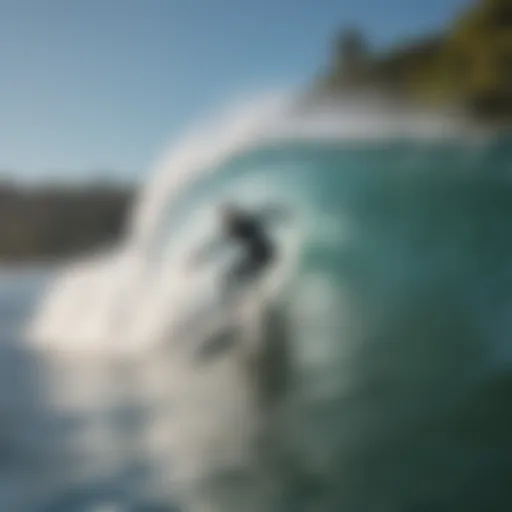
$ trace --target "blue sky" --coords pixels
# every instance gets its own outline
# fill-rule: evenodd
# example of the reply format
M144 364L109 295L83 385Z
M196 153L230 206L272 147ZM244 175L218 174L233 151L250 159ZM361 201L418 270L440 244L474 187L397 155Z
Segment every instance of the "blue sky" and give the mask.
M24 180L63 176L69 179L93 178L105 170L113 178L139 178L149 172L151 164L168 142L190 123L219 104L240 93L305 84L328 61L330 41L336 30L346 24L356 24L366 32L376 48L444 26L469 0L24 0L0 0L0 170Z

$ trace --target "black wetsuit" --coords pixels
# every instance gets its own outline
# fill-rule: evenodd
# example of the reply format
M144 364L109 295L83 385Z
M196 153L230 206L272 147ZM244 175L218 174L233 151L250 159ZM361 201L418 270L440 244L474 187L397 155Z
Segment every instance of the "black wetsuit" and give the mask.
M231 220L226 226L226 237L243 247L244 253L240 261L232 270L232 274L235 279L242 280L249 278L255 277L267 264L271 262L275 254L275 250L271 241L265 232L262 222L256 217L248 215L243 215Z

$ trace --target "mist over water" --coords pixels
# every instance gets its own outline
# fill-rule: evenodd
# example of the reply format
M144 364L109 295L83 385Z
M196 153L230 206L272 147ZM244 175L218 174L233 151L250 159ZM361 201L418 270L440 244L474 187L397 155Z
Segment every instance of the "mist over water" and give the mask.
M512 469L512 418L508 401L512 390L509 306L511 300L512 148L508 137L475 138L455 119L370 106L300 107L282 98L237 111L186 138L171 153L142 192L122 247L70 266L55 283L29 326L25 349L38 359L40 381L36 419L43 437L33 446L46 478L38 483L37 499L27 510L99 510L102 505L117 506L119 510L150 510L150 505L195 511L253 511L344 510L349 511L508 510L512 502L509 480ZM192 273L186 267L192 251L216 234L215 205L229 198L252 210L268 204L284 205L292 216L271 229L280 254L278 262L258 284L243 293L235 308L221 301L222 280L230 261L229 254Z

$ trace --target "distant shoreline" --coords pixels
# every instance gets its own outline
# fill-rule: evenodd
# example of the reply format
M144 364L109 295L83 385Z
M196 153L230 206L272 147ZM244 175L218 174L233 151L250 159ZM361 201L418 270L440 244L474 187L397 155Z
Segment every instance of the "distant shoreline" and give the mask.
M0 267L13 269L22 265L38 266L59 265L73 258L111 245L122 238L129 211L132 207L135 191L124 188L105 188L93 187L68 189L64 187L42 186L28 190L4 183L0 188Z

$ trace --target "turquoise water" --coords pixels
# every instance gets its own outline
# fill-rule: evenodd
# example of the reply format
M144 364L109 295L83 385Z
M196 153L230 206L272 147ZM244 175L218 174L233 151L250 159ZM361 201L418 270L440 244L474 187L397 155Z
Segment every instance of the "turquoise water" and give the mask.
M426 141L395 140L361 144L291 141L248 150L219 163L217 171L200 179L171 204L159 224L152 243L155 265L172 265L187 233L194 231L199 239L210 230L200 213L222 199L234 199L252 209L271 202L286 206L292 214L290 222L275 228L276 244L288 244L287 233L297 229L299 258L287 287L282 289L275 323L267 328L269 350L259 364L254 393L261 399L252 418L270 424L279 416L287 418L266 433L254 461L235 456L229 463L216 453L230 451L216 438L199 446L192 432L199 421L206 431L218 428L242 444L251 439L236 432L242 428L223 408L230 400L231 387L215 401L188 402L186 410L175 406L169 417L168 432L190 451L152 453L134 450L128 456L123 446L137 446L148 419L161 413L165 403L142 395L121 405L113 400L100 412L108 421L111 453L90 449L74 460L73 443L78 447L97 410L86 409L70 423L68 413L50 408L45 381L55 378L47 361L31 362L22 373L38 375L37 398L26 405L35 419L55 415L63 423L41 421L57 430L65 424L69 446L46 452L43 438L33 444L42 468L73 468L74 478L55 476L48 490L40 490L41 501L8 510L87 511L110 502L121 510L165 510L180 505L182 510L198 510L199 496L206 496L212 510L333 511L472 511L511 510L510 476L512 472L512 347L509 339L512 298L512 140L504 136L484 146L462 140ZM12 297L35 297L21 278L2 283L0 306L3 322L22 323L30 302L13 302ZM14 489L24 489L34 474L12 471L24 443L11 444L12 457L3 469ZM198 477L192 469L185 487L166 484L186 461L204 456L206 469ZM170 433L179 415L200 413L207 419L192 421L182 434ZM199 369L186 374L179 383L181 392L194 388L203 377ZM265 473L274 485L271 500L252 471L255 466ZM30 361L40 356L19 340L11 340ZM53 444L60 436L47 427ZM157 371L154 360L148 366L150 374ZM159 456L171 461L164 466Z

